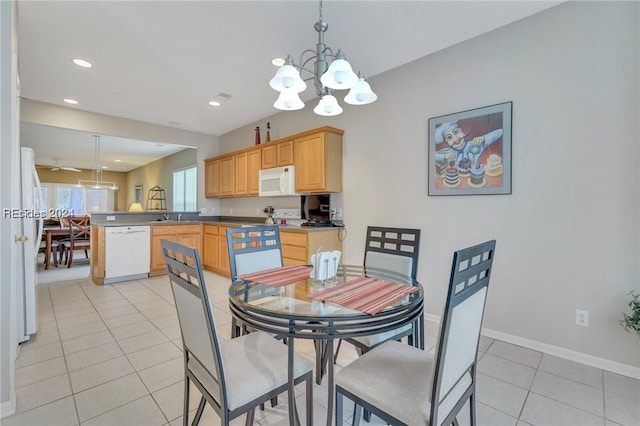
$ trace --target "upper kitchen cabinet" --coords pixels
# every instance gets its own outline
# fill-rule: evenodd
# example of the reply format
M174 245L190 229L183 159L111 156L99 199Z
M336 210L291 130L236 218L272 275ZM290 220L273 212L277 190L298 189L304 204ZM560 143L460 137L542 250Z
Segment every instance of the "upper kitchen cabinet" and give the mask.
M220 197L220 159L211 159L205 160L205 197L209 198L213 198Z
M297 192L306 193L323 192L342 192L342 137L344 131L330 127L324 127L295 137L294 143L295 188Z
M257 196L259 192L259 170L291 165L295 165L295 190L301 193L313 193L342 192L342 130L330 127L322 127L297 134L261 145L243 149L205 160L205 196L211 198Z
M275 142L264 144L262 147L262 163L261 168L266 169L285 166L293 164L293 140L289 139L281 142Z

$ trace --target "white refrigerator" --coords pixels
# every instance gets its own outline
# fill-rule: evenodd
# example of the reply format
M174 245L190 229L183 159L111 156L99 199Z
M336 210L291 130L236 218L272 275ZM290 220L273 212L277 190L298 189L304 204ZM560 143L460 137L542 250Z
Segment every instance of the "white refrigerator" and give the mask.
M18 216L20 221L20 251L18 267L19 271L17 283L17 306L18 342L29 340L30 336L36 333L37 327L37 308L36 285L37 255L42 237L45 212L36 211L36 207L42 209L42 203L36 203L36 195L42 200L42 190L35 166L35 159L34 152L31 148L21 147L21 204Z

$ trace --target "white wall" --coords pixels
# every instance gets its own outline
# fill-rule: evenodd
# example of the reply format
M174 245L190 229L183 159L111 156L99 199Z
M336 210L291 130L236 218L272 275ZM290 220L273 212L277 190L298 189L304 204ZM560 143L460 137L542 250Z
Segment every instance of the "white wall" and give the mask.
M344 130L343 206L348 235L344 244L345 262L361 262L366 225L404 226L423 229L418 278L426 288L426 312L439 316L444 302L453 250L490 239L497 239L496 258L484 327L528 342L585 355L588 361L610 361L608 367L637 375L640 364L640 339L625 332L617 323L633 289L640 290L639 173L639 8L636 2L569 2L368 80L379 97L377 103L361 107L347 107L341 116L326 119L312 114L315 103L310 101L303 111L281 113L221 136L221 153L252 145L254 127L271 121L273 139L327 124ZM427 118L507 101L513 101L513 195L427 197ZM590 311L590 328L575 326L575 309ZM240 201L225 201L230 206Z
M3 208L19 206L19 195L20 191L19 180L20 173L19 166L18 124L19 118L17 76L17 41L16 8L15 2L4 1L0 3L0 170L0 204ZM19 234L18 227L20 221L0 216L0 417L11 415L15 410L14 369L17 344L16 315L15 308L16 294L14 284L17 280L18 243L14 241L14 235Z

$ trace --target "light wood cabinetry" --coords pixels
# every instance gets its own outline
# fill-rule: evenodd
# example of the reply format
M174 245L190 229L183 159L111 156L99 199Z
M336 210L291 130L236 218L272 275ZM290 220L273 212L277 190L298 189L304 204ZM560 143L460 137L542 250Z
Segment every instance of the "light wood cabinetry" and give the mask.
M226 232L228 227L223 225L203 224L203 265L205 269L212 271L225 276L230 276L230 269L228 256Z
M247 195L252 196L257 196L259 193L259 172L261 168L262 156L262 152L261 148L257 148L251 150L247 152Z
M105 228L102 226L91 225L90 230L90 262L91 278L94 284L100 285L104 284L105 272Z
M295 188L298 193L342 192L342 130L326 126L304 132L258 146L248 148L205 160L205 196L211 198L257 196L259 191L259 170L290 165L294 165L296 169L296 177Z
M337 229L331 227L331 229L316 231L290 231L280 230L283 259L285 266L303 264L310 264L310 255L315 253L320 249L321 251L338 250L342 250L342 243L339 238L339 233Z
M234 160L234 169L235 183L234 196L245 196L248 194L247 181L247 152L242 152L233 156Z
M262 169L265 169L285 166L293 164L293 140L291 139L280 142L273 142L263 145L262 150Z
M209 159L205 161L205 197L211 198L215 198L220 196L220 159Z
M163 239L180 243L197 249L202 253L202 224L189 224L177 225L156 225L151 227L151 255L150 276L154 276L166 274L166 268L161 246L161 241Z
M295 181L296 192L308 193L321 192L342 192L342 130L330 128L322 128L324 130L298 137L294 141L294 165L296 170Z

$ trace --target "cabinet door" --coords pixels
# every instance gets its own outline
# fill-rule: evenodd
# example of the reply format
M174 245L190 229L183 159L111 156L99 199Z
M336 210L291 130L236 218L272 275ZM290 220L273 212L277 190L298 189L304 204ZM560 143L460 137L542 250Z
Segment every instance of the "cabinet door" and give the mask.
M324 134L321 133L308 136L295 140L295 149L294 151L296 172L295 177L295 187L297 192L305 192L323 190L326 185L326 175L325 171L326 155Z
M247 152L247 195L259 195L259 170L261 169L262 149L255 149Z
M277 144L267 144L262 147L262 151L261 168L265 169L277 167Z
M216 269L219 267L218 252L219 254L218 239L218 235L216 234L209 233L205 231L203 239L203 264L205 268L210 269Z
M151 241L151 263L150 268L151 272L166 273L166 267L164 257L161 246L161 240L167 240L175 242L177 241L177 235L165 232L161 234L152 234Z
M293 141L291 140L285 142L281 142L277 144L277 166L280 167L294 164L293 151Z
M230 268L228 252L226 231L228 227L219 226L219 231L218 241L219 253L219 261L218 268L221 274L228 276L230 276Z
M211 198L220 197L220 159L210 160L205 161L205 197Z
M232 156L220 158L220 196L233 196L235 192L234 171L234 157Z
M239 154L234 155L234 163L235 185L234 195L239 196L246 195L248 194L247 181L247 175L248 171L247 166L247 151Z

